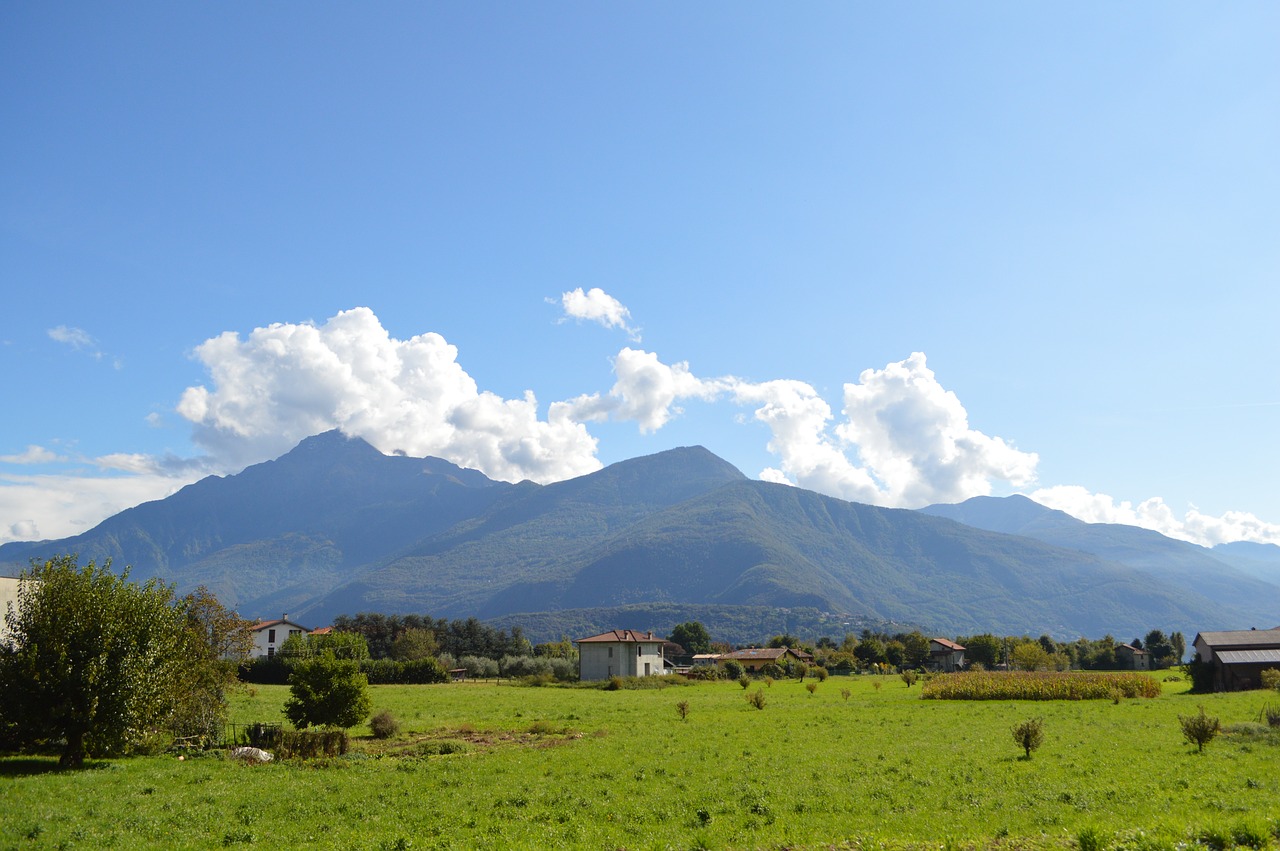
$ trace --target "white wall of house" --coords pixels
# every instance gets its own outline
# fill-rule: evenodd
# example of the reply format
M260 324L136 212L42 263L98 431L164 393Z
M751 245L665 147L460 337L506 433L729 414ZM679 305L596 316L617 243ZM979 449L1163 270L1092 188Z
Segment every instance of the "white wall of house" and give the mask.
M5 616L11 603L16 609L18 598L18 590L21 580L11 577L0 577L0 641L7 637L7 627L5 621Z
M584 642L579 645L580 679L586 681L607 679L613 676L644 676L663 675L665 671L662 654L662 642Z
M267 657L274 656L291 635L305 635L308 631L300 625L287 621L284 621L254 629L254 647L251 655L257 657Z

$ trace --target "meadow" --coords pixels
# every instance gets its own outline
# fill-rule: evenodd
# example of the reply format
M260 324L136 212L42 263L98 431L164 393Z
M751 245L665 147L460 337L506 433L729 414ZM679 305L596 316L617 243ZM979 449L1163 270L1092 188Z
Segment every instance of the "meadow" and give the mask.
M479 683L373 687L374 709L390 709L402 723L398 738L375 741L363 727L344 758L248 765L216 752L179 760L173 755L97 761L81 772L57 773L52 759L15 757L0 761L0 848L126 848L297 847L349 849L498 848L1083 848L1275 847L1280 826L1280 737L1256 723L1267 694L1188 695L1184 682L1166 682L1160 698L1051 702L926 700L896 677L832 677L811 693L795 680L750 686L767 697L763 710L750 706L737 682L616 691ZM260 687L235 696L232 720L280 722L286 687ZM1199 754L1183 738L1177 716L1194 714L1201 704L1229 729ZM1010 734L1014 723L1043 717L1046 741L1028 761ZM676 709L687 700L686 720Z

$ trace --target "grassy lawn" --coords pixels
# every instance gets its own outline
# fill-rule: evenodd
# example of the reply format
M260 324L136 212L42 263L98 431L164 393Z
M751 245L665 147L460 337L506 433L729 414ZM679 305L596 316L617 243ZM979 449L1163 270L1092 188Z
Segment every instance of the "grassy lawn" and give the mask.
M749 706L736 682L617 692L476 683L373 687L374 709L391 709L403 724L399 738L381 743L359 728L353 754L335 760L244 765L215 754L180 761L172 756L103 761L77 774L52 771L52 761L16 758L0 761L0 848L201 848L245 845L353 849L513 847L527 848L862 847L1074 847L1083 834L1087 848L1174 848L1183 843L1278 845L1272 830L1280 830L1280 738L1268 731L1228 732L1199 754L1183 740L1177 719L1203 705L1225 725L1256 721L1265 693L1187 696L1184 683L1166 683L1163 697L1122 701L976 702L920 700L920 685L908 689L898 678L833 677L811 694L798 682L779 681L767 689L764 710ZM259 687L235 700L234 721L280 721L286 687ZM1046 742L1027 761L1009 733L1015 722L1043 717ZM690 703L687 721L675 711L679 701Z

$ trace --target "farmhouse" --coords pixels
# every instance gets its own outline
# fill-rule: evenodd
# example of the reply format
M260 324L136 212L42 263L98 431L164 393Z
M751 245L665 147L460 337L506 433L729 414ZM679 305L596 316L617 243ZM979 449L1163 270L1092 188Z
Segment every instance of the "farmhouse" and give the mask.
M1140 649L1128 644L1120 644L1115 647L1114 651L1117 663L1122 668L1128 670L1150 670L1150 652Z
M254 647L251 655L257 657L273 657L278 651L288 637L294 635L306 635L311 632L305 627L289 620L286 612L281 619L265 621L259 621L252 626L251 630L253 635Z
M926 664L929 670L940 672L954 672L963 669L965 647L945 638L934 638L930 640L929 658Z
M666 673L663 651L664 639L650 632L642 633L632 630L612 630L595 636L576 640L579 652L579 677L581 681L604 680L616 676L645 676L662 675Z
M1213 689L1218 692L1259 688L1261 684L1260 672L1268 668L1280 668L1280 626L1266 630L1247 630L1204 632L1197 634L1193 644L1198 660L1213 665Z
M722 664L728 660L735 660L747 670L754 672L758 671L766 665L771 663L780 666L785 666L788 662L797 663L812 664L813 656L802 650L784 647L782 648L749 648L719 655L718 663Z

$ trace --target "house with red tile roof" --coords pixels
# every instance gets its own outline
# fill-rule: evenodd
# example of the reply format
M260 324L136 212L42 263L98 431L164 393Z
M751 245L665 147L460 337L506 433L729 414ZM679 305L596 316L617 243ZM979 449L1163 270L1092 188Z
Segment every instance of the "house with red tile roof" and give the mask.
M642 633L632 630L612 630L598 635L576 640L579 653L579 676L582 681L606 680L614 676L626 677L664 675L666 670L663 648L665 640L651 632Z
M963 669L965 647L957 643L944 638L934 638L930 640L929 658L926 664L929 670L943 672L953 672Z
M290 621L286 612L281 619L264 621L260 620L251 627L254 643L254 648L251 655L257 657L273 657L279 650L287 638L293 635L308 635L311 631L300 624Z

